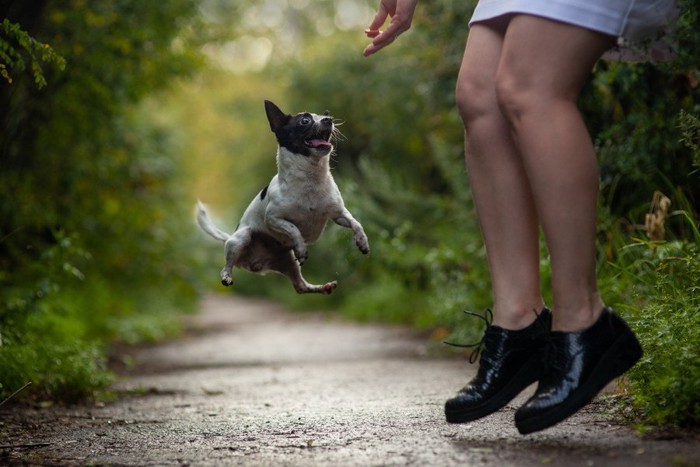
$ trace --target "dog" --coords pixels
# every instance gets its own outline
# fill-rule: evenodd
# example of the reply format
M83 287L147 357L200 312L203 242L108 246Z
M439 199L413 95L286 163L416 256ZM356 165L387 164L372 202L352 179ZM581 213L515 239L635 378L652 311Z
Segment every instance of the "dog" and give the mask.
M301 267L307 258L307 246L320 238L329 219L341 226L352 230L354 242L364 255L370 252L368 239L361 224L354 218L345 206L340 192L330 172L330 156L334 149L332 142L337 132L332 117L305 112L287 116L276 104L266 100L264 104L268 121L278 143L276 156L278 172L250 203L233 234L227 234L212 223L202 203L197 204L197 222L203 231L224 243L226 263L221 272L221 283L229 287L233 282L231 269L235 266L255 273L274 272L281 273L290 279L297 293L313 293L330 294L338 285L334 280L321 285L310 284L302 276Z

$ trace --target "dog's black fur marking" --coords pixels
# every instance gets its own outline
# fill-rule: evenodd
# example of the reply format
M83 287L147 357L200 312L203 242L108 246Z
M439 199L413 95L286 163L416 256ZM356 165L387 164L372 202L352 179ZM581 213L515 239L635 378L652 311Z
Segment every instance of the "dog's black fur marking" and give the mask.
M260 194L260 197L261 201L264 200L265 196L266 196L269 185L268 185L264 187Z

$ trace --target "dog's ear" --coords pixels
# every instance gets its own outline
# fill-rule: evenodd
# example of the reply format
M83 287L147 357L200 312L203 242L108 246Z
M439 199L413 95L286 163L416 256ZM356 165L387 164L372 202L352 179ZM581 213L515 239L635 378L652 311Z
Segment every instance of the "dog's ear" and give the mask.
M264 101L267 117L272 131L276 132L277 129L287 124L291 118L291 116L287 115L278 107L270 101L266 100Z

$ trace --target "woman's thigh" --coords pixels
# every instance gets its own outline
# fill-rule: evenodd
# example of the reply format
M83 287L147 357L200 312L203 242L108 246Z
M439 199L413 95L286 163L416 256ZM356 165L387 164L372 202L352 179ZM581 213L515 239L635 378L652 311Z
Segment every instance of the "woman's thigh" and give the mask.
M497 84L512 92L533 92L541 99L552 97L576 100L581 88L599 57L614 43L614 37L580 27L531 15L515 15L510 21L504 36L496 77Z

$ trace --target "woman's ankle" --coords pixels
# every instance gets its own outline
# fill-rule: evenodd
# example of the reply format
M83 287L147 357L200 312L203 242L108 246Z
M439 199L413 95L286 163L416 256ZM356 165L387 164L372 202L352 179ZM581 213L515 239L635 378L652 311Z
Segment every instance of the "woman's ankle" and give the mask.
M555 305L553 310L552 331L575 332L584 330L592 326L598 319L605 308L605 304L597 294L589 300L583 300L584 303L579 305Z
M532 306L508 308L505 312L503 308L494 309L494 318L492 324L511 331L521 330L531 325L537 318L542 311L546 306L543 302L534 304Z

